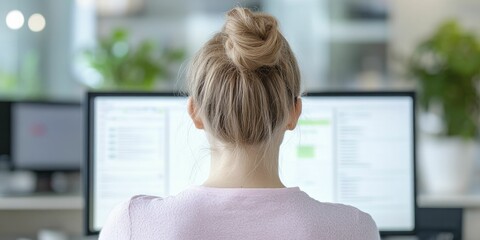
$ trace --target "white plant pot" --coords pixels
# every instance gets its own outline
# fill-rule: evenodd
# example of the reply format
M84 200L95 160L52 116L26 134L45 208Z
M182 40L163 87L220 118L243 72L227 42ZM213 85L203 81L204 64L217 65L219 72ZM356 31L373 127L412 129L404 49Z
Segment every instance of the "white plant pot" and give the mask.
M467 141L460 138L455 138L437 137L424 135L420 137L419 146L419 176L424 192L432 194L459 194L467 192L471 183L474 171L474 162L476 146L477 143L473 140Z

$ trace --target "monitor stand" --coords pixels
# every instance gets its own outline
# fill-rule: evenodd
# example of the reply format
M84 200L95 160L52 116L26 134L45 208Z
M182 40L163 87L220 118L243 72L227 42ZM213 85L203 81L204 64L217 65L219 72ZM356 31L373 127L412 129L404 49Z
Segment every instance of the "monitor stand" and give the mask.
M36 180L35 193L44 193L67 194L76 194L80 193L81 188L80 187L80 173L77 171L69 171L65 172L57 171L41 171L36 173Z
M52 186L53 186L53 172L36 172L36 182L35 186L34 193L40 193L38 194L47 193L51 193L55 192Z

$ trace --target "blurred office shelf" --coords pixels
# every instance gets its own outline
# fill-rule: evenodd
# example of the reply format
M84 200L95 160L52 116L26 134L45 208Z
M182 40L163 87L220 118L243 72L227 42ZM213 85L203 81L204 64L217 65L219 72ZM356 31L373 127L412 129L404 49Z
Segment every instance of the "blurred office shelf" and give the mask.
M83 200L81 196L77 195L62 195L58 196L52 195L39 195L37 196L0 196L0 210L81 210L83 206Z
M418 203L419 207L427 207L450 208L480 208L480 175L471 185L471 187L469 191L465 193L451 194L436 194L420 193L417 198Z
M419 207L427 207L450 208L480 208L480 191L475 193L471 193L450 195L442 195L420 194L418 197L418 203Z
M336 42L364 43L379 43L388 42L390 35L390 29L388 23L385 21L366 21L365 20L361 21L333 22L332 22L330 26L330 37L331 41Z

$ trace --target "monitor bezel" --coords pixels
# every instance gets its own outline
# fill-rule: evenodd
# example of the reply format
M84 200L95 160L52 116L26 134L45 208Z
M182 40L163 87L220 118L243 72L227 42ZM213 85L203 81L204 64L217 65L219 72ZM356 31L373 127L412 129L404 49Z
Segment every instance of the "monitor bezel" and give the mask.
M11 168L11 153L12 149L11 144L11 105L12 101L2 100L0 98L0 114L1 118L3 118L4 122L0 126L0 140L0 161L5 161L9 168ZM1 119L0 122L1 124Z
M82 169L84 185L84 233L87 235L98 235L100 231L90 229L93 222L92 216L93 198L93 150L94 142L93 138L94 124L93 104L96 97L186 97L186 94L171 92L87 92L84 110L85 110L85 124L86 128L85 141L85 161ZM398 231L380 231L380 236L405 235L412 235L416 234L417 217L416 213L418 208L417 201L417 197L416 154L417 150L416 121L416 95L414 91L329 91L321 92L317 91L303 94L300 96L325 97L408 97L412 99L412 141L413 147L412 151L413 181L413 195L414 207L413 211L414 217L414 226L412 230Z
M15 159L15 136L13 128L13 125L15 121L13 112L16 105L29 105L52 106L74 106L79 108L81 112L83 107L81 102L71 101L64 101L42 100L17 100L13 101L10 101L10 119L11 123L10 142L10 170L22 170L31 171L39 173L64 172L79 172L83 165L81 160L77 167L55 167L47 166L39 168L40 167L20 166L17 165Z

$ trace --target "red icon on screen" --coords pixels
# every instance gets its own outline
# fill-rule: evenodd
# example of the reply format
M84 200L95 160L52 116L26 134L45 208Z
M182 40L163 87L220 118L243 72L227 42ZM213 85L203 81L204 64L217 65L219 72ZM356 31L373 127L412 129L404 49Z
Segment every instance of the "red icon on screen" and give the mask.
M47 130L46 126L42 123L34 123L30 128L30 133L32 136L39 137L45 136L47 132Z

